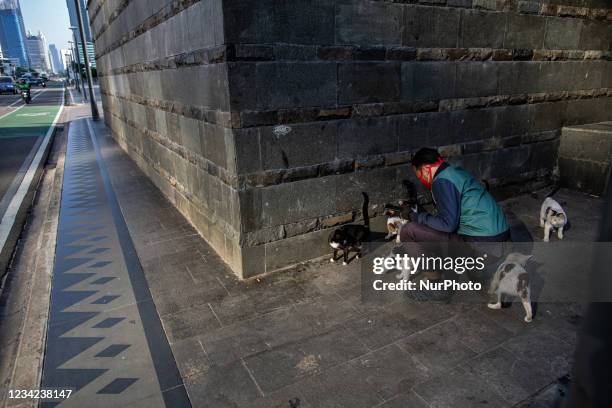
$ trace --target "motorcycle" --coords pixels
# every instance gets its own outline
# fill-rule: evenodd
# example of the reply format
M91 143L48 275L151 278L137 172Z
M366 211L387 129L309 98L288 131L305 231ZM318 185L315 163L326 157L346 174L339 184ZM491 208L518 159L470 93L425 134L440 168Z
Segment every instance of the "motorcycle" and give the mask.
M31 101L31 95L30 90L22 90L21 92L21 96L24 102L24 103L29 104Z
M47 85L46 82L42 82L41 85L44 89Z

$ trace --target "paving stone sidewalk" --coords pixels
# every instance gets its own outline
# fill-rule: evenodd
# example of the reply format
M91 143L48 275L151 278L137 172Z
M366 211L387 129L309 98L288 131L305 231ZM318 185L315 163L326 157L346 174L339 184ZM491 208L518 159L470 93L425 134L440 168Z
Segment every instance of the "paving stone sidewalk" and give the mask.
M556 394L553 382L569 372L582 308L577 304L540 303L537 317L532 324L524 324L520 303L499 311L489 311L484 302L462 301L459 295L449 304L414 304L400 295L381 305L362 304L360 294L360 272L357 262L346 267L325 263L313 263L258 280L238 282L230 270L114 142L103 124L96 124L95 129L111 181L145 275L155 304L192 404L196 407L425 407L520 406L549 407ZM558 195L569 202L568 212L578 215L569 240L593 241L600 215L592 209L602 204L597 198L562 190ZM541 198L525 195L503 203L515 228L521 233L537 237L541 232L536 222Z

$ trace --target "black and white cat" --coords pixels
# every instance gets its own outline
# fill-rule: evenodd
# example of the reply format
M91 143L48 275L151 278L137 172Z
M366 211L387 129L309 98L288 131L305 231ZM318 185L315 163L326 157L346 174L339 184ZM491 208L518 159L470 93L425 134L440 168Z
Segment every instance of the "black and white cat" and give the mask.
M488 307L492 309L500 309L502 305L502 295L508 295L520 297L526 313L524 320L526 322L531 322L533 318L531 302L531 291L528 273L525 268L532 255L527 255L515 252L509 254L506 258L500 265L494 275L488 293L497 295L497 303L488 303Z
M561 205L549 195L542 204L540 212L540 226L544 228L544 234L543 241L549 243L551 231L557 230L558 239L563 239L563 231L567 221L567 216Z
M333 248L333 255L330 261L335 262L338 258L338 252L342 250L343 261L343 265L347 265L350 251L357 252L356 256L357 260L361 256L362 244L370 235L369 219L368 210L369 200L368 195L362 191L363 199L362 212L364 220L364 225L354 224L349 224L338 227L330 234L329 241L330 246Z

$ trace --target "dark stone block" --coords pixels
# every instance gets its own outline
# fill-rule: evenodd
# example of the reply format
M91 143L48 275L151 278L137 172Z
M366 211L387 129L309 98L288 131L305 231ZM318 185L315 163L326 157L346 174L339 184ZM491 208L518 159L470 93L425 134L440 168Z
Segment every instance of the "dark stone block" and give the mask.
M265 245L260 245L252 247L244 246L241 247L242 265L242 272L241 277L244 279L255 276L260 275L265 273Z
M531 129L530 122L530 112L529 105L513 105L502 107L496 109L496 117L495 134L501 137L506 137L525 134Z
M398 131L399 140L398 145L398 151L415 151L419 148L425 146L438 146L450 144L452 139L452 132L450 128L450 113L446 112L435 113L431 113L408 115L403 115L399 116Z
M376 102L389 102L398 101L400 96L400 63L344 63L339 65L338 70L338 103L343 104L367 103Z
M568 49L573 50L578 49L583 20L579 19L568 18L548 17L546 27L546 33L544 41L544 48L551 49Z
M249 109L255 109L256 105L256 87L252 85L256 82L256 63L238 62L231 62L226 64L227 66L227 73L229 82L232 84L229 91L231 102L230 102L232 109L236 110Z
M334 175L341 174L353 171L354 167L354 159L347 159L345 160L335 160L332 162L322 164L319 168L320 176Z
M345 44L370 45L401 45L401 35L402 29L403 11L401 6L396 4L384 2L356 2L349 0L339 0L336 5L336 17L335 21L336 39L338 43Z
M450 7L458 7L471 8L472 6L472 0L447 0L446 4Z
M293 237L287 239L266 244L266 271L272 271L322 256L331 252L331 248L328 243L328 237L330 232L326 230L322 230ZM296 201L294 195L292 201Z
M229 61L268 61L274 59L274 49L272 46L253 44L236 44L227 46L227 57Z
M508 25L504 42L504 48L512 49L516 48L533 49L542 48L546 22L545 18L538 16L532 16L510 13L508 16Z
M309 44L328 44L333 43L334 35L334 4L324 0L317 0L306 3L297 3L285 0L230 0L223 2L224 28L227 42L258 43L266 43L279 42Z
M248 232L251 231L255 231L264 227L263 211L262 206L262 201L263 189L253 188L250 188L239 191L239 198L240 208L242 209L241 220L241 225L242 231Z
M355 49L354 54L354 60L379 60L381 61L386 59L386 48L382 47L360 47Z
M498 90L498 64L493 62L460 62L456 64L457 68L456 91L455 90L456 97L475 97L496 95Z
M258 63L256 71L256 84L255 82L258 109L273 109L312 106L336 105L336 64L330 63ZM253 88L253 82L249 85Z
M336 191L337 178L341 176L323 177L315 179L310 179L263 188L261 192L263 225L269 227L317 217L324 215L337 213L341 210L336 207L335 199L329 197L335 197ZM280 247L274 250L283 252L295 250L296 254L286 257L291 258L295 256L297 262L308 259L305 255L300 259L297 252L305 248L300 248L297 240L292 241L284 240L284 244L278 243ZM299 197L300 204L296 205L296 197ZM274 263L278 266L284 262L280 261ZM291 247L292 243L296 245L295 249Z
M202 142L202 148L203 156L215 164L224 168L227 169L228 163L228 156L227 147L232 145L232 134L225 128L215 125L208 124L204 122L199 122L199 129Z
M237 129L233 131L234 146L235 144L234 150L236 157L236 174L244 174L259 171L262 169L261 161L260 144L259 134L257 129Z
M455 97L456 69L458 63L450 62L411 62L402 64L402 101L431 100L437 100Z
M540 67L538 81L537 85L532 92L553 92L579 89L583 89L583 85L577 76L585 76L584 70L579 62L571 61L563 61L553 62L545 61L540 63Z
M279 60L312 60L316 58L317 54L317 50L316 46L303 45L285 44L276 44L274 50L275 58Z
M491 48L503 48L504 32L506 24L507 13L494 13L482 11L470 10L462 10L462 16L461 35L459 39L459 47L474 48L474 47Z
M331 44L334 40L334 30L335 8L333 3L326 0L316 0L302 3L289 0L275 0L268 5L266 1L258 1L258 7L271 18L272 26L269 19L265 22L272 31L271 35L265 36L265 42L277 42L311 44Z
M356 119L349 121L341 121L338 129L337 156L340 158L351 158L378 155L384 153L393 152L397 151L397 120L387 117L380 118Z
M275 133L276 127L266 127L260 128L261 152L263 170L289 168L307 166L332 161L336 156L337 122L329 122L289 125L290 132L283 135Z
M558 130L564 125L565 115L559 112L566 112L567 105L567 101L558 101L560 102L542 103L529 105L530 115L529 123L531 124L529 131L534 132L538 132L550 130Z
M402 43L403 45L417 47L445 47L450 48L457 47L457 42L459 31L460 11L452 8L443 8L419 6L411 6L405 7L405 24Z
M560 182L563 187L585 192L591 194L600 196L604 194L607 188L607 179L610 168L609 163L599 162L594 162L590 161L559 157L558 162L560 174Z
M540 73L540 62L526 62L520 61L516 62L501 62L498 64L499 74L499 94L504 95L509 95L533 92L534 89L537 89Z
M354 46L323 46L318 48L318 58L325 60L352 60L353 58Z
M540 10L540 2L538 1L526 1L520 0L518 3L518 10L520 13L533 14L538 14Z
M416 48L410 47L398 47L394 48L388 48L386 58L390 60L398 60L402 61L415 60L417 53Z
M528 61L533 59L534 54L533 50L527 49L513 49L512 52L512 60L517 61Z
M560 143L559 156L564 158L586 160L597 162L608 162L612 161L612 126L595 124L573 127L565 127L563 130Z
M397 177L398 171L402 171L401 167L386 168L382 167L369 170L350 173L337 177L336 184L337 197L334 204L334 212L338 212L342 213L361 209L362 199L361 191L368 192L371 206L376 203L382 204L390 202L398 197L401 192L401 184Z
M450 140L454 143L459 143L487 139L495 135L495 126L496 113L494 109L476 109L472 110L468 110L454 111L450 113L450 131L452 136Z
M578 48L586 50L604 50L608 51L611 49L612 31L610 28L610 21L606 22L589 20L583 20L581 33L580 34L580 40Z
M602 98L597 98L593 99L587 99L571 100L567 102L566 119L565 125L571 125L593 123L604 121L610 119L610 112L606 109L607 107Z

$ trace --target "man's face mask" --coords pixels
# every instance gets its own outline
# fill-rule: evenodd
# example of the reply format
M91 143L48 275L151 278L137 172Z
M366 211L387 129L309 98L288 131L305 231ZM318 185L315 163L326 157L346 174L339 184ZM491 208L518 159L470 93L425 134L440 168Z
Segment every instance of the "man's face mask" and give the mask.
M438 161L432 164L423 165L420 170L417 174L417 177L421 182L427 189L431 190L433 182L433 169L439 166L444 162L444 158L439 158Z

